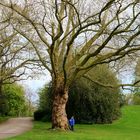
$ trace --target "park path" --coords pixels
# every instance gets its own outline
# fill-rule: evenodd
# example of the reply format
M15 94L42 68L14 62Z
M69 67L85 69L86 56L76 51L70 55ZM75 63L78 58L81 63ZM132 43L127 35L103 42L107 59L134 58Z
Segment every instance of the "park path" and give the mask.
M32 120L32 118L30 117L22 117L18 118L12 118L5 122L1 124L0 125L0 140L2 140L6 138L11 137L22 134L23 133L31 129L33 125Z

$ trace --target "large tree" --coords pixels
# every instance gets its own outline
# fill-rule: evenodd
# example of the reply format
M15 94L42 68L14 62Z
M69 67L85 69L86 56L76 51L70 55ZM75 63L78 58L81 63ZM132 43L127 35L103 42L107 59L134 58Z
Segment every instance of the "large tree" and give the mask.
M8 9L11 13L11 17L10 23L18 34L22 35L23 40L28 40L36 52L42 64L50 73L52 78L53 86L53 93L54 97L53 101L52 118L52 128L68 129L68 124L67 117L65 109L68 98L68 90L71 84L74 80L79 78L87 73L91 69L96 66L104 63L108 63L119 60L127 55L131 55L140 49L140 44L139 40L140 34L140 28L139 24L140 16L140 4L139 0L79 0L80 1L74 0L20 0L22 1L14 0L6 0L8 1L1 0L0 4L1 8Z

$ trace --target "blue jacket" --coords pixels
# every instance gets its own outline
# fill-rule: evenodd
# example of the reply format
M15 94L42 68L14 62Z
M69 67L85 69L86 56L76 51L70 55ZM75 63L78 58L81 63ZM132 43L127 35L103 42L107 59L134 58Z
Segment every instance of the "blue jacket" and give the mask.
M75 124L75 119L73 118L72 117L69 121L70 126L74 126Z

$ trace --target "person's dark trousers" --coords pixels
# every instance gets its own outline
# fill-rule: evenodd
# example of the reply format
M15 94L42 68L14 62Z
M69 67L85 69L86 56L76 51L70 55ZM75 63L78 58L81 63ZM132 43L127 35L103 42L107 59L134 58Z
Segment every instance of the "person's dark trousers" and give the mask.
M73 132L74 130L74 126L72 124L71 129Z

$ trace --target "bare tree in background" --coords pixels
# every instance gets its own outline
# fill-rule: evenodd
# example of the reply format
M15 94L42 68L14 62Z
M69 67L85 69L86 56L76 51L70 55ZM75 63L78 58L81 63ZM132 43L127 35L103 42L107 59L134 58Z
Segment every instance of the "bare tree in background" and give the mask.
M0 2L0 8L8 9L10 13L11 11L10 23L18 34L21 35L24 40L29 41L41 62L44 67L50 72L52 78L54 99L53 101L52 122L52 128L58 128L66 130L68 129L68 122L66 113L65 109L68 98L68 91L71 84L74 80L79 78L84 75L85 77L87 72L98 65L106 63L110 63L118 60L126 56L131 55L135 55L136 52L140 50L140 43L139 39L140 35L140 4L139 0L20 0L22 1L14 0L10 0L4 1L4 0Z
M33 116L33 114L35 110L36 107L35 100L37 97L36 98L37 94L36 94L29 88L27 84L24 86L25 92L25 96L27 108L26 113L27 111L27 116Z
M33 66L33 64L30 62L35 60L33 53L29 51L30 45L29 41L25 40L22 40L21 35L19 34L15 31L10 23L10 18L12 15L8 10L0 9L0 51L0 107L1 105L0 113L3 114L2 112L4 112L5 108L4 109L5 100L5 96L3 93L3 86L6 84L11 84L17 81L23 80L28 78L28 75L27 75Z
M137 62L135 69L135 74L137 78L140 78L140 59L138 59Z

